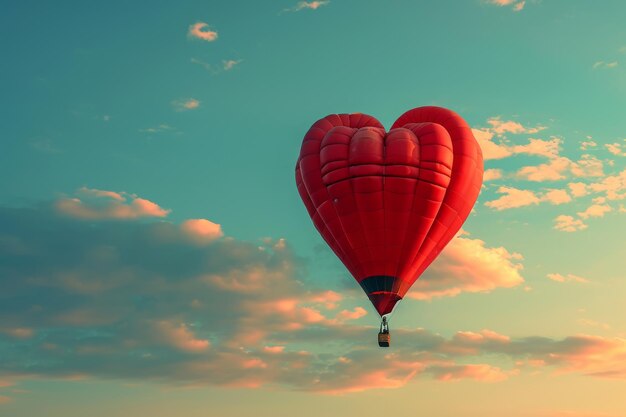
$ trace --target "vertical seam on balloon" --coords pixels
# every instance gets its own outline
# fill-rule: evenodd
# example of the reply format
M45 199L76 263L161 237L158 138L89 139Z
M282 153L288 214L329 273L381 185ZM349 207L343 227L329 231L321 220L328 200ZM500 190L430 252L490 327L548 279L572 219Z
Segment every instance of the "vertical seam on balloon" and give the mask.
M410 212L412 213L416 198L416 192L417 186L420 182L419 177L421 173L421 163L422 155L421 142L419 137L409 128L413 135L416 139L416 143L418 147L419 151L419 156L417 177L414 181L412 195L413 197L411 203ZM407 265L407 261L403 263L404 267L400 267L400 262L398 262L395 275L397 278L397 283L398 284L394 283L395 291L396 293L399 288L402 278L400 274ZM400 247L400 255L404 254L405 245L407 244L407 237L410 232L408 226L405 231L403 241ZM409 225L414 222L409 221ZM409 214L410 219L412 216Z
M348 181L350 186L351 194L357 208L359 223L365 239L365 246L368 255L368 259L371 259L372 255L368 242L367 230L364 226L363 219L358 200L355 193L353 179L354 178L348 177ZM347 160L348 170L350 166L350 160L352 145L352 141L355 135L360 129L359 127L352 135L350 138L348 150ZM362 261L357 253L357 260L359 263L359 265L362 265ZM363 268L362 272L365 273L365 269ZM359 278L364 278L363 276Z
M415 250L415 254L407 264L413 266L419 257L422 249L428 240L434 241L430 235L438 220L447 195L448 195L448 187L445 187L444 194L441 199L438 211L425 234L419 247ZM423 271L420 264L417 269L416 272L412 278L415 278L411 284L411 285L407 285L407 292L410 287L419 277ZM450 177L450 182L452 179L452 171L454 168L454 146L452 142L452 138L450 136L452 149L450 150L452 154L452 165ZM428 123L439 124L431 121L421 121L416 123ZM426 254L423 259L422 263L430 257L430 254ZM435 240L432 250L436 250L437 244ZM449 134L448 130L442 125L441 125L446 131ZM421 161L420 159L420 169L421 167ZM400 284L406 284L403 282ZM422 270L422 272L418 271Z
M354 252L354 248L351 243L347 233L346 234L346 229L341 217L338 212L334 199L331 200L330 192L328 194L328 189L326 185L324 187L327 192L333 208L342 230L345 242L349 245L349 249L351 249L351 252ZM362 272L361 265L357 262L353 262L353 266L355 267L355 272ZM348 163L348 170L349 168L349 162L350 144L348 147L348 153L346 162ZM351 143L354 132L350 137L349 143ZM355 129L350 126L344 126L353 129ZM321 176L321 170L320 173Z

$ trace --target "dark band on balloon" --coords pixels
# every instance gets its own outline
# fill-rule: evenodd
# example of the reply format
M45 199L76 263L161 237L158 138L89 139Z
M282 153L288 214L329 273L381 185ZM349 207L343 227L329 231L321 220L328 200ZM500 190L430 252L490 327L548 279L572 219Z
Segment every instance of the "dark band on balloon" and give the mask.
M360 284L364 290L368 295L375 292L393 292L394 284L398 278L391 276L370 276L360 281Z

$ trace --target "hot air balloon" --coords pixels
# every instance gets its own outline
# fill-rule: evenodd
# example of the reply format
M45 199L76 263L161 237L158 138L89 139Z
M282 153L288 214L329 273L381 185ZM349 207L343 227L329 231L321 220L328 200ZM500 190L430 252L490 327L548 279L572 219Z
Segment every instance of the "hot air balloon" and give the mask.
M379 346L389 346L388 316L414 283L454 236L468 216L480 192L483 172L482 152L468 124L455 112L441 107L427 106L409 110L399 117L388 132L376 118L361 113L329 115L315 122L304 136L295 171L297 188L316 229L364 290L382 319L379 335Z

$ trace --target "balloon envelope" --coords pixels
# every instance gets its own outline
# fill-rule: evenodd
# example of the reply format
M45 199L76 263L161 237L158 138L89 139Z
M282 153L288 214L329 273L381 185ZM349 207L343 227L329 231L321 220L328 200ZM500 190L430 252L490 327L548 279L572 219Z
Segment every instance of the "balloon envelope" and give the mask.
M467 123L457 114L445 108L429 106L409 110L397 119L388 133L375 117L359 113L331 115L317 121L305 135L296 167L296 182L299 193L317 230L362 287L380 315L388 314L457 232L471 211L481 188L483 171L482 153Z

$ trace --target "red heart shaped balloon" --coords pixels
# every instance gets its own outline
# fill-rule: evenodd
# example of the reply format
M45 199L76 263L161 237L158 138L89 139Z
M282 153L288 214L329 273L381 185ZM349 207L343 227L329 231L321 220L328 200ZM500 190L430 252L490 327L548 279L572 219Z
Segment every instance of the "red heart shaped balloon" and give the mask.
M454 236L470 213L481 188L483 169L482 153L467 123L457 114L447 109L429 106L408 111L398 118L388 133L375 117L362 114L330 115L316 122L305 135L296 167L296 181L299 192L317 230L362 287L381 316L391 312L396 304Z

